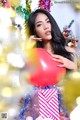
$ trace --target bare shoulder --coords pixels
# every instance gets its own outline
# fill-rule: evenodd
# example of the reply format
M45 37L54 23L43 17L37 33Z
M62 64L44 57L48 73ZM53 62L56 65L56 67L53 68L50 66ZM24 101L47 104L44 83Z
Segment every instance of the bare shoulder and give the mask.
M65 48L67 51L73 53L74 55L76 51L75 48L70 48L72 47L65 46Z

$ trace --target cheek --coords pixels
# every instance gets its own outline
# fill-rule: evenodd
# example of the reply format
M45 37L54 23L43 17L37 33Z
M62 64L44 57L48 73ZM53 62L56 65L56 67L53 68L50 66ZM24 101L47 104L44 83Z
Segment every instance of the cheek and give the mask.
M43 31L41 29L39 30L40 29L36 30L37 35L42 38L43 36Z
M44 32L39 32L38 35L40 38L44 39L45 37L43 33Z

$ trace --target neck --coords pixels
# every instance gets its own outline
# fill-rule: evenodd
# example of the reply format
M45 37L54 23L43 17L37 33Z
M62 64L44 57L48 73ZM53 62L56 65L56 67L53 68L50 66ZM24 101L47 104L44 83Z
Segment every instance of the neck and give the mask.
M51 54L53 54L53 50L51 44L51 42L50 41L46 41L44 44L44 49L45 49Z

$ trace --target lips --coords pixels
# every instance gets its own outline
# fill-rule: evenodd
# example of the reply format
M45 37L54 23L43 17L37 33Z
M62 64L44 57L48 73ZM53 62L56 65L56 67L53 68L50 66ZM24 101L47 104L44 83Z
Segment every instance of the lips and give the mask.
M50 35L52 33L50 31L46 31L45 33L46 35Z

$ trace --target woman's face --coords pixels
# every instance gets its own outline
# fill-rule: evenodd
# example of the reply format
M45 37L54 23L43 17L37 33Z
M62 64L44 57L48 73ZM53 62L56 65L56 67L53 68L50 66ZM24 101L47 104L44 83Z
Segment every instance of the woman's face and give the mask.
M51 24L49 19L45 14L41 13L39 13L36 18L35 23L35 30L38 36L44 40L51 40L52 39L51 30Z

